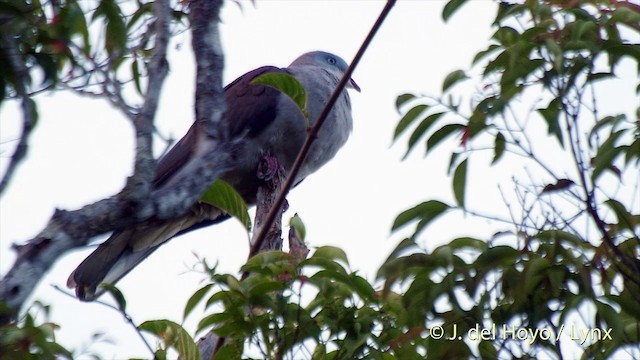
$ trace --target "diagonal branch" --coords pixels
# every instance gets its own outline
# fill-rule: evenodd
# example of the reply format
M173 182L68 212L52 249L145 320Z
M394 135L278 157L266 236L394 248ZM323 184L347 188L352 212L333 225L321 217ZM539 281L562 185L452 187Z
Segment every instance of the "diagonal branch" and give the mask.
M332 108L346 86L352 74L365 52L371 42L387 16L395 4L396 0L388 0L381 13L359 49L353 60L332 94L319 117L314 124L314 126L309 129L308 134L291 168L286 181L284 185L268 215L260 232L251 246L249 257L256 255L261 248L268 231L276 217L279 213L288 192L292 186L299 170L318 132Z

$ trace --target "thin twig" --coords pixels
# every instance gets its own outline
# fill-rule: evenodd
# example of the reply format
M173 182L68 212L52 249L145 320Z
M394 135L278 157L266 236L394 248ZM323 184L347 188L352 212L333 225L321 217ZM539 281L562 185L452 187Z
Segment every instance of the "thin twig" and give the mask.
M144 337L142 333L135 323L132 318L127 312L120 308L111 304L98 300L92 302L96 304L102 305L118 312L124 317L126 321L134 330L139 336L146 347L152 355L156 355L154 349ZM77 300L76 295L66 291L57 285L51 285L54 289L58 291L64 295Z
M611 237L607 230L606 225L600 216L596 207L596 201L594 197L594 191L595 185L588 180L586 175L587 171L581 151L580 133L572 125L578 123L579 105L575 112L571 112L566 102L560 101L564 114L565 124L571 151L576 168L577 168L580 184L585 194L584 202L588 213L594 221L597 228L601 234L604 241L613 252L627 268L624 267L612 260L612 264L626 279L640 285L640 278L636 275L640 273L640 269L633 260L620 250ZM578 98L578 104L582 103L582 92L578 91L576 95ZM559 92L566 95L567 89L560 88Z

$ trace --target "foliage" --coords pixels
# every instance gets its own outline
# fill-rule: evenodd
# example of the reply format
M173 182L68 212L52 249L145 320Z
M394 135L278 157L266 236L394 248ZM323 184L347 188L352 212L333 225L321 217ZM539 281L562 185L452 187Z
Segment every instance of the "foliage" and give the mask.
M640 71L640 45L624 39L639 37L640 7L629 2L585 1L567 2L527 1L523 4L500 2L494 25L496 29L490 45L473 58L474 69L480 70L480 87L468 100L453 90L475 80L471 72L455 70L444 79L442 97L432 98L406 94L397 98L398 109L404 114L394 133L395 141L410 131L406 153L419 147L423 138L427 157L438 153L434 148L451 140L450 168L455 206L431 199L399 215L395 227L418 220L415 232L379 271L387 289L405 286L404 301L411 303L415 318L427 319L426 324L443 324L446 333L468 333L477 324L488 330L495 323L498 328L494 338L478 342L468 336L463 345L483 357L536 356L541 353L560 359L581 349L583 357L608 357L638 348L640 323L640 261L640 211L638 198L640 158L640 112L602 114L599 87L614 80L623 61L635 63ZM437 216L456 211L490 220L499 227L495 236L487 239L460 238L429 251L416 246L426 228ZM473 189L470 162L485 160L498 169L501 162L508 164L515 194L502 193L508 217L495 216L496 206L475 209L470 206L467 192ZM465 1L449 1L442 15L447 20ZM511 336L509 329L538 330L541 336ZM531 140L542 123L552 140ZM589 332L590 338L578 340L577 327ZM536 104L527 106L525 100L538 97ZM571 164L574 168L557 168L557 164ZM640 91L636 78L634 92ZM505 231L503 224L512 224Z
M0 54L0 100L20 96L18 88L25 87L29 96L45 91L60 89L69 89L80 94L103 97L127 113L133 113L136 105L128 103L123 94L129 85L135 91L128 93L128 100L136 93L143 96L146 91L143 81L146 77L146 67L154 45L155 23L153 2L119 2L112 0L81 2L75 0L46 2L14 0L1 0L0 5L0 25L5 35L2 39L4 50ZM187 19L184 5L178 3L173 11L174 33L182 30L185 25L181 23ZM12 64L12 58L15 54L25 69L16 69Z
M32 314L37 312L34 310L26 313L20 321L0 326L0 358L8 360L14 359L18 360L29 359L35 359L72 358L71 352L66 349L55 341L54 332L59 326L53 323L47 321L40 323L37 320L37 316ZM37 307L46 319L49 309L48 307L35 302L33 308Z

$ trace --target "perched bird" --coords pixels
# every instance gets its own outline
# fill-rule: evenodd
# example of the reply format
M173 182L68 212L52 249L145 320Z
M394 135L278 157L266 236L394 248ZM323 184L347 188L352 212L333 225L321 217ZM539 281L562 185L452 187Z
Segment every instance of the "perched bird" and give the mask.
M306 137L308 124L300 110L291 99L277 90L263 85L250 83L258 76L268 72L278 72L291 74L304 86L307 93L308 121L315 122L348 66L344 60L333 54L321 51L313 51L300 56L286 68L264 66L248 72L225 87L224 92L227 110L222 120L223 125L228 127L233 135L243 136L241 144L234 154L234 162L221 178L233 185L249 205L254 205L259 184L256 173L260 159L267 154L275 156L287 172L291 166ZM80 299L91 302L103 293L97 286L104 282L114 284L155 250L175 236L225 220L228 216L220 210L209 204L198 202L183 216L169 221L140 223L130 228L116 231L78 266L69 277L67 285L75 290ZM345 143L352 129L351 103L348 93L344 90L320 130L300 170L296 184L331 160ZM198 122L194 123L183 138L158 162L153 186L156 190L169 186L177 173L194 157L203 151L199 143L202 130ZM360 91L358 86L351 78L348 87Z

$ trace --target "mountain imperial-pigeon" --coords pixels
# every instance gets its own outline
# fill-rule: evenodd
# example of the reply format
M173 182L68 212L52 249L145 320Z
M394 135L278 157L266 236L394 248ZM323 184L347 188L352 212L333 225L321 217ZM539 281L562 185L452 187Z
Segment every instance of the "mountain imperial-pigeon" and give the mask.
M235 188L249 205L254 205L260 182L256 174L259 162L266 154L274 156L286 171L291 167L307 135L307 130L318 117L347 68L347 63L338 56L322 51L313 51L300 56L286 68L264 66L246 73L225 87L224 92L227 109L221 121L235 136L243 136L229 169L220 177ZM183 216L167 221L142 222L131 227L116 231L78 266L69 277L67 285L75 290L78 297L86 301L94 300L104 291L97 286L102 282L114 284L160 246L176 236L226 219L229 215L209 204L199 201ZM343 90L312 145L295 181L298 183L329 161L345 143L352 129L351 103L347 91ZM195 121L184 137L158 162L153 183L154 190L170 186L178 173L191 159L208 150L201 143L203 128ZM299 108L291 99L276 89L260 84L252 84L252 79L269 72L287 73L295 77L304 87L307 93L308 124ZM348 87L361 91L358 86L351 78Z

